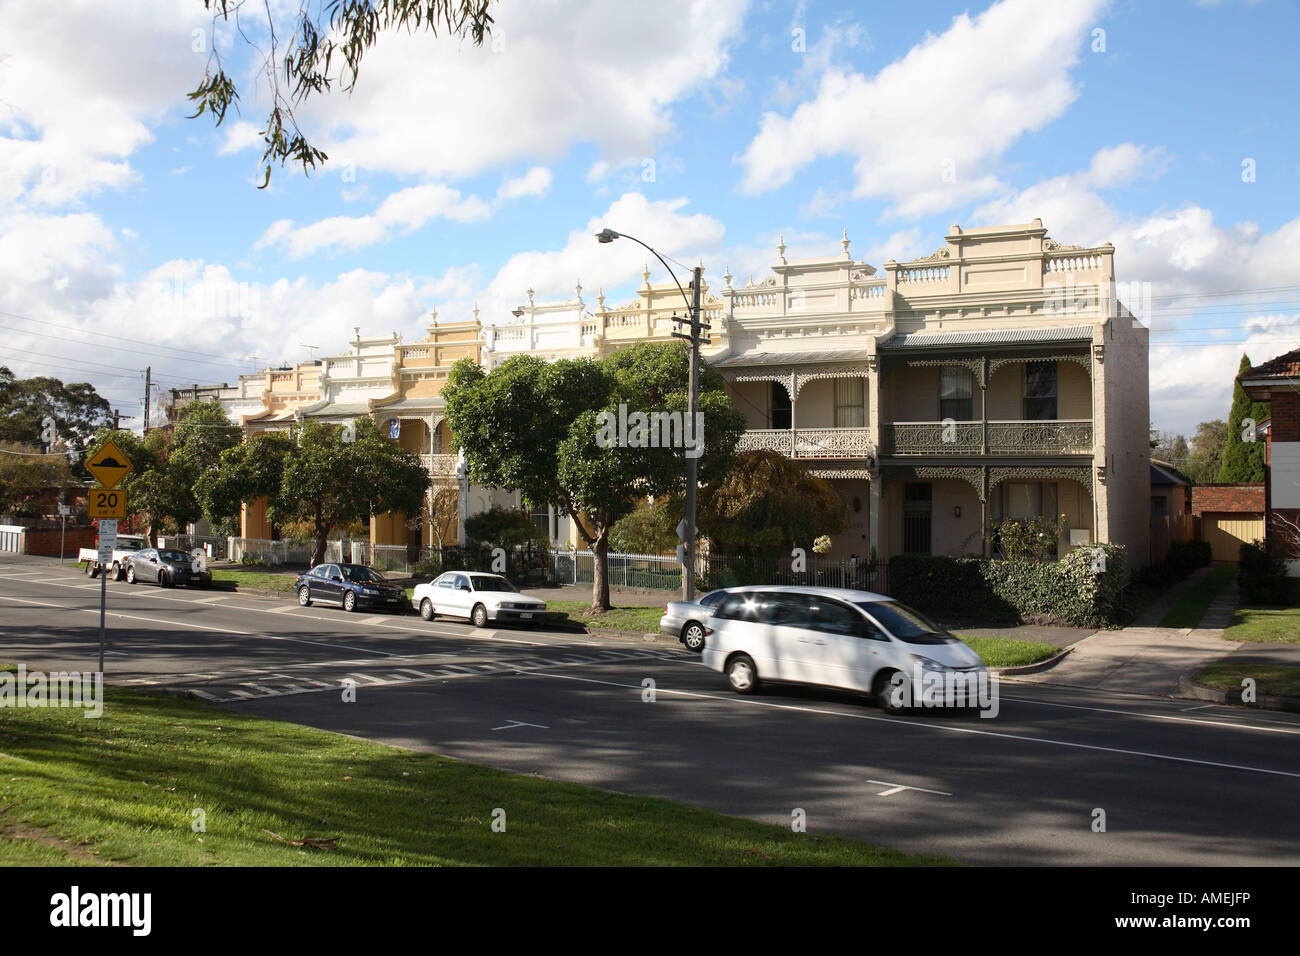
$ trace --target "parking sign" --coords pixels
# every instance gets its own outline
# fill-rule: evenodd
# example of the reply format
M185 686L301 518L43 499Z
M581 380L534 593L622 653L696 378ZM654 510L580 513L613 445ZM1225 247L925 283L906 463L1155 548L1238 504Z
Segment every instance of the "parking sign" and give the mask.
M99 520L98 547L98 561L100 565L111 565L113 553L116 549L118 522L114 519Z

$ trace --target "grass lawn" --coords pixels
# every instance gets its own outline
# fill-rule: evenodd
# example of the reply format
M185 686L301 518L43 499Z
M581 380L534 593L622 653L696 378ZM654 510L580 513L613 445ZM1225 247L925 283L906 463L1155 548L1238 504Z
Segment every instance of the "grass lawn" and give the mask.
M1238 641L1289 643L1300 643L1300 607L1238 607L1224 636L1226 640Z
M241 586L251 588L289 592L293 592L296 574L290 573L247 571L239 569L212 569L213 582L219 584L233 584L237 587Z
M627 796L529 775L510 774L437 756L414 753L286 723L245 716L184 699L109 687L101 720L60 709L0 709L0 810L0 865L113 861L146 865L929 865L954 861L890 851L846 838L794 833L788 827L758 823L657 799ZM264 830L288 840L335 839L332 850L279 842ZM195 809L205 811L205 833L191 830ZM506 832L492 830L498 807L505 812Z
M606 612L589 616L583 613L591 607L587 602L571 601L548 601L548 610L552 613L550 619L552 623L563 623L567 620L579 625L590 627L658 633L660 620L663 616L664 604L674 598L665 598L664 603L653 607L638 607L634 606L616 607Z
M966 636L957 631L956 636L978 653L987 667L996 668L1019 666L1035 663L1053 656L1060 651L1059 647L1045 643L994 637Z
M1214 569L1202 582L1200 586L1194 589L1173 605L1161 622L1161 627L1184 628L1195 628L1212 602L1237 574L1237 564L1225 564Z
M1193 678L1199 683L1240 694L1243 678L1252 678L1256 683L1256 692L1261 695L1300 697L1300 667L1282 664L1262 664L1245 661L1234 663L1231 658L1209 665Z

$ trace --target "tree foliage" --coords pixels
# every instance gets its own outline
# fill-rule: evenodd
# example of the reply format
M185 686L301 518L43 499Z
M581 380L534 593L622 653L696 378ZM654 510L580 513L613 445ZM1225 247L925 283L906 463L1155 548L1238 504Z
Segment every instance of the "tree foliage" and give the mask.
M0 514L15 514L39 518L39 501L50 489L65 490L71 485L73 478L66 455L58 451L48 453L38 446L0 440Z
M739 453L724 480L701 490L698 508L698 524L718 552L733 554L748 550L762 552L787 551L796 546L811 548L817 536L838 534L848 526L847 505L827 482L809 473L803 465L774 451L759 450Z
M1191 439L1191 449L1181 470L1193 484L1199 485L1212 483L1218 480L1228 435L1228 422L1221 420L1198 423L1196 435Z
M266 497L270 519L276 523L303 522L314 539L313 564L322 562L330 533L384 512L419 513L430 479L419 458L383 435L371 418L358 419L354 442L348 443L337 426L311 421L291 433L263 433L221 453L218 467L199 484L205 511L214 518L227 518L238 513L241 505Z
M1228 421L1228 428L1222 463L1217 479L1221 483L1247 482L1260 483L1264 482L1265 466L1265 443L1255 439L1254 426L1269 416L1269 404L1265 402L1252 402L1239 382L1234 382L1234 396ZM1253 366L1247 355L1243 354L1240 364L1238 375L1244 374ZM1249 418L1251 425L1243 424Z
M469 517L466 521L466 535L471 540L510 550L530 542L544 539L544 535L528 513L519 509L494 506L488 511Z
M111 405L88 383L64 383L56 378L42 376L18 380L9 368L0 365L0 441L17 442L33 446L44 446L43 421L47 416L54 420L57 440L67 445L77 474L86 474L79 468L89 441L112 420Z
M452 432L463 447L473 483L521 491L529 502L552 504L574 519L581 538L596 556L593 609L609 608L607 561L610 531L617 521L633 511L638 500L683 489L685 472L685 447L657 447L626 441L603 442L609 420L639 412L684 413L688 405L688 349L684 343L660 344L643 343L620 351L603 360L577 359L549 362L527 355L513 357L488 373L467 360L457 364L443 393ZM729 466L745 421L726 395L721 374L706 365L700 369L699 406L705 424L698 464L702 483L720 479Z
M260 59L271 103L262 135L264 143L262 188L269 184L273 163L297 162L306 173L329 158L300 129L293 110L311 96L328 94L337 87L348 94L356 87L363 58L385 31L428 32L466 38L481 46L494 24L489 11L491 0L328 0L323 4L301 1L294 16L291 33L276 23L270 3L247 4L247 0L204 0L205 8L213 14L213 30L207 48L211 51L201 83L187 96L196 109L191 119L207 113L219 127L233 105L237 111L240 95L236 82L227 74L215 37L218 22L233 23ZM259 45L250 34L266 37Z

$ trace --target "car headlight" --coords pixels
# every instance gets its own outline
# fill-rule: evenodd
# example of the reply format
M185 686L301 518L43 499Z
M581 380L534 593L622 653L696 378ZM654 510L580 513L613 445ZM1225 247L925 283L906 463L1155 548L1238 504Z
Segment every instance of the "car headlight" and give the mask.
M379 592L372 588L362 588L361 591L362 594L368 596L377 596Z
M946 671L949 669L946 665L919 654L910 654L910 659L924 670L935 671Z

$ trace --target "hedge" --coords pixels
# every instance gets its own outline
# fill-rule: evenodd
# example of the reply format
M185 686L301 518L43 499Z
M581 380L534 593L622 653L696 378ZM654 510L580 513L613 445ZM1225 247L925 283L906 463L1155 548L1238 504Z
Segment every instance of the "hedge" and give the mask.
M1239 549L1238 582L1241 599L1249 604L1286 604L1288 600L1287 574L1285 561L1280 555L1266 551L1259 540L1248 544L1244 542Z
M1046 617L1085 627L1103 627L1118 622L1125 557L1123 545L1105 544L1072 549L1058 562L1009 561L982 558L917 555L896 555L889 560L890 595L924 612L951 618L1007 618Z

